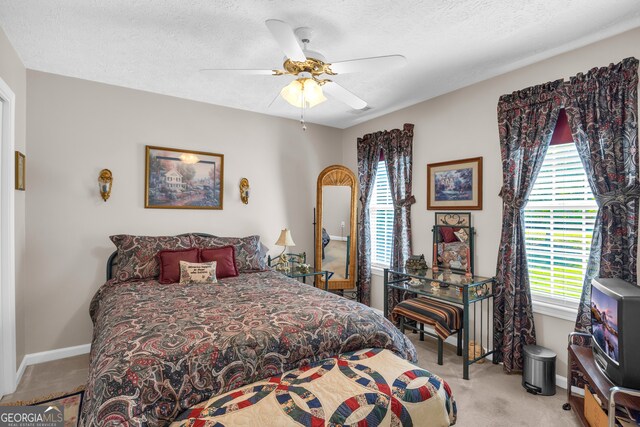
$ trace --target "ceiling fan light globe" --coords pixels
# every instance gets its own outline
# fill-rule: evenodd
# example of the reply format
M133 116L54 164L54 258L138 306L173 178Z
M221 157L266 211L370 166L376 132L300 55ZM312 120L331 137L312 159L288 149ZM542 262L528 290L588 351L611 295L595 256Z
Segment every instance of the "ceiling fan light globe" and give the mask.
M298 80L294 80L286 86L281 90L280 94L285 101L292 105L300 108L302 105L302 84Z
M281 90L281 96L290 104L298 108L302 108L304 103L304 108L311 108L327 100L326 99L320 86L313 79L305 78L301 78L293 81Z
M326 99L320 86L315 80L311 79L306 79L303 90L304 94L304 99L307 104L307 108L311 108L327 100Z

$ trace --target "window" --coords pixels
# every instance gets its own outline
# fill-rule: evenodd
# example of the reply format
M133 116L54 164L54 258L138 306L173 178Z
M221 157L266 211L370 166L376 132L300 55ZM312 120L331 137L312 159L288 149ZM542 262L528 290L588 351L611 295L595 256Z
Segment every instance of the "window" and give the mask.
M585 272L589 256L594 224L598 208L588 183L586 174L574 143L550 145L525 209L525 238L532 297L534 301L573 308L577 307L581 295Z
M385 160L380 160L377 166L377 170L372 199L370 207L370 221L372 262L373 266L388 267L391 261L392 240L394 212Z

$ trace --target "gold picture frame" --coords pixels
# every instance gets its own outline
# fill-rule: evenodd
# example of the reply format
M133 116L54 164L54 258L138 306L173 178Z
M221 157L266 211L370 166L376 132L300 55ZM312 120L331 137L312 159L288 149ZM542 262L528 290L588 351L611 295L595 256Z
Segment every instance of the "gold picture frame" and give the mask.
M15 189L21 191L25 191L26 187L26 156L16 150L15 155Z
M223 210L224 180L224 155L215 153L153 146L146 146L145 161L145 208L160 209L200 209Z
M427 210L482 210L482 157L476 157L452 161L429 164L427 166Z

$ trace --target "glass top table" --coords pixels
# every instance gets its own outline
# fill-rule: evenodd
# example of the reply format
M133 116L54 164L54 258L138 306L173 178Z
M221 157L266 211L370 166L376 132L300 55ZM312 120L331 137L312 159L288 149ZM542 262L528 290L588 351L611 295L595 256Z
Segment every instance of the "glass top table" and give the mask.
M398 270L388 270L389 278L387 286L391 288L402 290L451 302L458 304L463 304L465 293L468 297L469 302L481 299L491 294L494 278L475 275L476 276L467 276L463 273L448 272L427 270L426 272L414 272L403 269Z
M290 271L284 274L292 278L302 278L303 283L306 283L306 278L314 276L324 276L324 285L325 283L324 290L327 291L328 289L328 278L329 272L325 270L316 270L312 267L308 269L300 269L299 266L293 266Z
M492 311L488 301L492 301L495 278L440 270L436 272L430 269L425 271L414 271L403 269L396 270L384 269L384 317L389 318L389 292L397 290L462 306L464 312L463 319L463 379L469 379L469 366L493 354L495 350L488 351L493 342L492 323L489 318ZM486 339L486 352L479 356L469 355L470 329L472 329L474 343L479 333L481 348ZM486 324L487 330L483 330Z

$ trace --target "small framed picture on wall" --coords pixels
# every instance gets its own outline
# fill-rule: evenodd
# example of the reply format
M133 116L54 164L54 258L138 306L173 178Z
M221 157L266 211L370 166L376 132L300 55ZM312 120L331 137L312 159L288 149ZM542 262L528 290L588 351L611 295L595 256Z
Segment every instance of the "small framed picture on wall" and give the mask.
M15 153L15 190L25 191L26 186L25 183L25 179L26 159L25 155L17 151Z
M482 157L465 159L431 164L427 164L427 210L482 210Z

